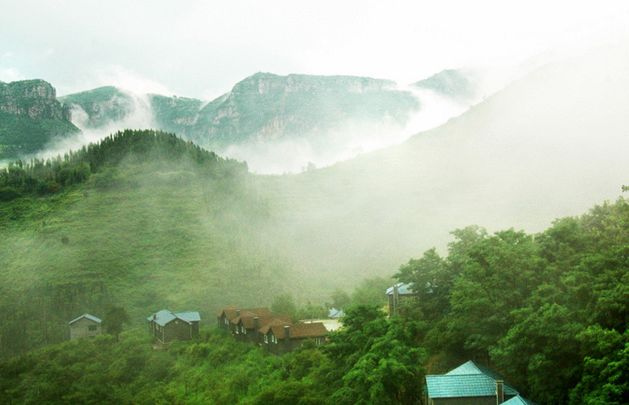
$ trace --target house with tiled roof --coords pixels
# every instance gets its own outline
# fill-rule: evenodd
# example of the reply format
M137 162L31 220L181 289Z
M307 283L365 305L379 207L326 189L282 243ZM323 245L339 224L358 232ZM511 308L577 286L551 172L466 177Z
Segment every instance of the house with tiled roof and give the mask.
M279 324L272 324L267 327L260 330L263 338L263 346L270 352L276 354L282 354L293 350L302 345L307 341L311 341L318 346L325 343L328 332L323 323L318 322L312 323L301 323L285 325Z
M199 328L200 316L199 312L193 311L175 313L164 309L153 314L147 317L149 333L160 343L168 343L174 340L189 340L198 337L199 333Z
M239 317L233 319L231 322L234 326L233 328L236 339L243 341L250 341L254 343L261 343L262 338L259 332L261 328L272 323L290 324L291 320L290 317L281 315L264 315L260 316L255 313L247 311L243 311Z
M79 316L69 322L70 334L70 339L73 340L86 337L93 337L102 334L102 320L96 316L86 313Z
M492 405L501 404L518 396L518 392L512 387L504 382L503 378L495 372L477 364L472 361L468 361L443 375L429 375L425 376L426 384L426 403L430 405L452 405L456 404L477 405Z
M272 315L271 311L267 308L248 308L242 309L234 306L230 306L223 309L218 313L217 318L217 324L219 328L229 330L235 333L235 324L231 322L237 318L241 316L241 313L251 313L256 316L263 317Z
M389 316L399 315L400 308L404 303L413 299L418 295L413 291L412 284L399 282L395 284L387 289L384 293L387 295L388 303L388 312Z

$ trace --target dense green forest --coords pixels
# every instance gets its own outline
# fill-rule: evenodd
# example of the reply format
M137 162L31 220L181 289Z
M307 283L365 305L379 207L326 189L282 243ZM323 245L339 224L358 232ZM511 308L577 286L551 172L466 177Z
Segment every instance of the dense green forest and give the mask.
M387 280L368 280L350 296L335 290L333 300L348 306L344 330L332 335L328 344L319 350L310 346L278 358L264 353L261 349L232 341L228 336L208 328L200 341L176 344L167 351L154 351L141 328L130 328L118 342L108 337L50 346L0 362L0 392L4 402L145 403L294 403L298 404L417 403L422 396L424 374L442 372L470 358L496 369L524 395L541 404L624 404L629 388L629 333L626 329L629 301L629 203L622 198L613 203L603 203L582 216L558 219L545 231L534 235L511 229L490 234L478 226L455 230L445 257L433 249L401 266L395 278L414 285L419 298L407 302L400 316L387 320L376 292L386 286Z
M329 343L322 349L309 346L280 357L267 354L257 347L236 341L228 335L215 330L206 333L196 342L175 344L166 351L154 350L148 338L139 331L126 332L117 343L112 337L105 336L90 340L72 341L31 352L0 364L0 403L83 403L152 404L156 403L225 404L242 403L263 404L380 403L384 404L415 403L420 394L425 352L414 346L413 325L401 319L389 322L380 310L368 307L358 307L348 312L345 330L331 336Z
M600 205L581 217L560 219L542 233L533 235L511 229L490 235L481 228L471 227L455 231L446 257L442 257L432 249L401 267L396 277L415 286L419 297L407 309L407 317L422 321L421 341L435 363L453 365L462 360L472 358L493 366L526 395L542 404L581 403L625 404L629 388L629 333L627 329L629 310L629 204L622 198L615 202Z

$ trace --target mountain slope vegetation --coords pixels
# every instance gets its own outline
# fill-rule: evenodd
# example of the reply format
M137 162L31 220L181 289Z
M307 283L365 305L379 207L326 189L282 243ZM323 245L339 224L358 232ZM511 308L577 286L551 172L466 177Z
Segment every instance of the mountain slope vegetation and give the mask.
M244 164L220 158L170 134L148 131L124 131L61 159L13 165L0 173L0 188L6 201L0 204L0 229L3 241L0 251L0 288L3 297L0 306L11 314L1 327L1 353L5 355L44 343L58 341L65 336L65 323L78 311L102 314L108 305L121 302L137 321L146 313L166 307L199 309L207 315L228 303L250 304L269 301L295 281L295 276L278 257L276 248L255 231L267 218L268 205L253 192L249 184L251 180Z
M100 312L111 302L122 302L137 321L144 314L166 307L176 310L198 309L207 314L229 303L266 305L278 294L291 291L301 302L326 300L335 288L352 289L364 278L390 275L399 264L434 246L441 249L451 240L450 230L483 223L490 231L511 227L540 232L555 218L579 213L600 199L615 198L629 168L626 160L629 95L622 91L629 83L627 59L606 55L572 60L568 65L550 65L516 83L443 126L417 136L403 144L328 168L289 176L255 176L247 173L244 164L220 159L173 136L151 132L129 132L55 162L15 165L3 173L8 180L13 170L20 182L1 182L0 225L4 242L0 254L4 309L13 315L2 326L12 341L2 340L4 355L63 338L63 322L82 312ZM101 166L92 167L91 152L111 157ZM604 59L612 76L600 76L597 62ZM566 98L578 80L581 92Z
M422 396L424 374L443 372L472 358L479 364L489 364L523 395L541 403L588 403L623 404L628 389L629 363L627 317L629 312L628 289L629 204L623 198L595 207L582 216L558 219L545 231L535 235L509 229L490 234L478 226L453 231L455 238L444 257L432 249L401 267L395 277L412 285L418 299L403 301L398 315L388 319L379 307L355 305L348 307L343 329L331 335L328 343L321 347L307 346L281 357L270 355L254 345L239 343L222 330L205 331L199 341L174 343L168 350L154 350L143 328L133 328L122 334L120 341L109 335L54 345L0 362L0 400L26 402L70 402L147 403L163 402L281 404L416 404Z

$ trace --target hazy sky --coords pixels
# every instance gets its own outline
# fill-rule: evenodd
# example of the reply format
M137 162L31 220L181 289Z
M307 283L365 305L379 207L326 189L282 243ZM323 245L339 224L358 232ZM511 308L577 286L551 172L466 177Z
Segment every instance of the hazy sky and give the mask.
M235 82L260 70L277 73L346 74L390 78L402 83L412 82L447 67L513 64L547 51L629 35L629 1L405 1L293 1L208 1L30 0L10 1L6 0L0 14L0 80L7 81L29 78L43 78L53 83L61 94L111 84L133 90L211 98L230 89Z

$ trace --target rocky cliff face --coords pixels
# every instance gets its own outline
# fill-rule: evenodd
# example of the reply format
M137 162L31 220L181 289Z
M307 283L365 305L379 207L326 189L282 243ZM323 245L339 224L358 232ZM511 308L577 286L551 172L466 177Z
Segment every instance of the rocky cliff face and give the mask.
M113 121L121 120L133 112L134 108L134 103L132 97L113 86L107 86L62 97L60 99L64 106L75 114L73 121L81 126L88 128L97 128L105 125ZM79 112L87 115L77 122Z
M71 122L69 109L61 104L56 97L56 92L53 86L42 80L26 80L9 83L0 82L0 159L15 159L37 152L56 139L79 131Z
M26 80L7 83L0 82L0 112L4 112L10 114L20 116L27 116L32 119L47 119L70 120L69 110L62 105L56 98L56 92L53 86L47 82L42 80Z
M276 75L268 73L257 73L236 84L230 92L206 104L199 100L191 98L154 95L140 95L150 107L154 126L160 129L175 132L204 146L216 149L249 142L261 143L286 139L322 139L331 128L339 128L349 123L386 122L402 126L419 106L419 102L411 93L397 90L393 81L350 76ZM80 107L87 115L86 127L98 128L119 120L124 120L137 113L137 95L133 96L113 87L105 87L66 96L60 99L70 108Z
M369 123L386 121L401 125L407 121L411 113L419 109L419 102L411 93L397 90L393 81L348 76L326 76L296 75L280 76L268 73L258 73L237 83L229 93L211 102L200 111L196 125L189 131L189 135L199 142L220 145L254 140L258 142L288 138L322 137L327 130L354 122Z

